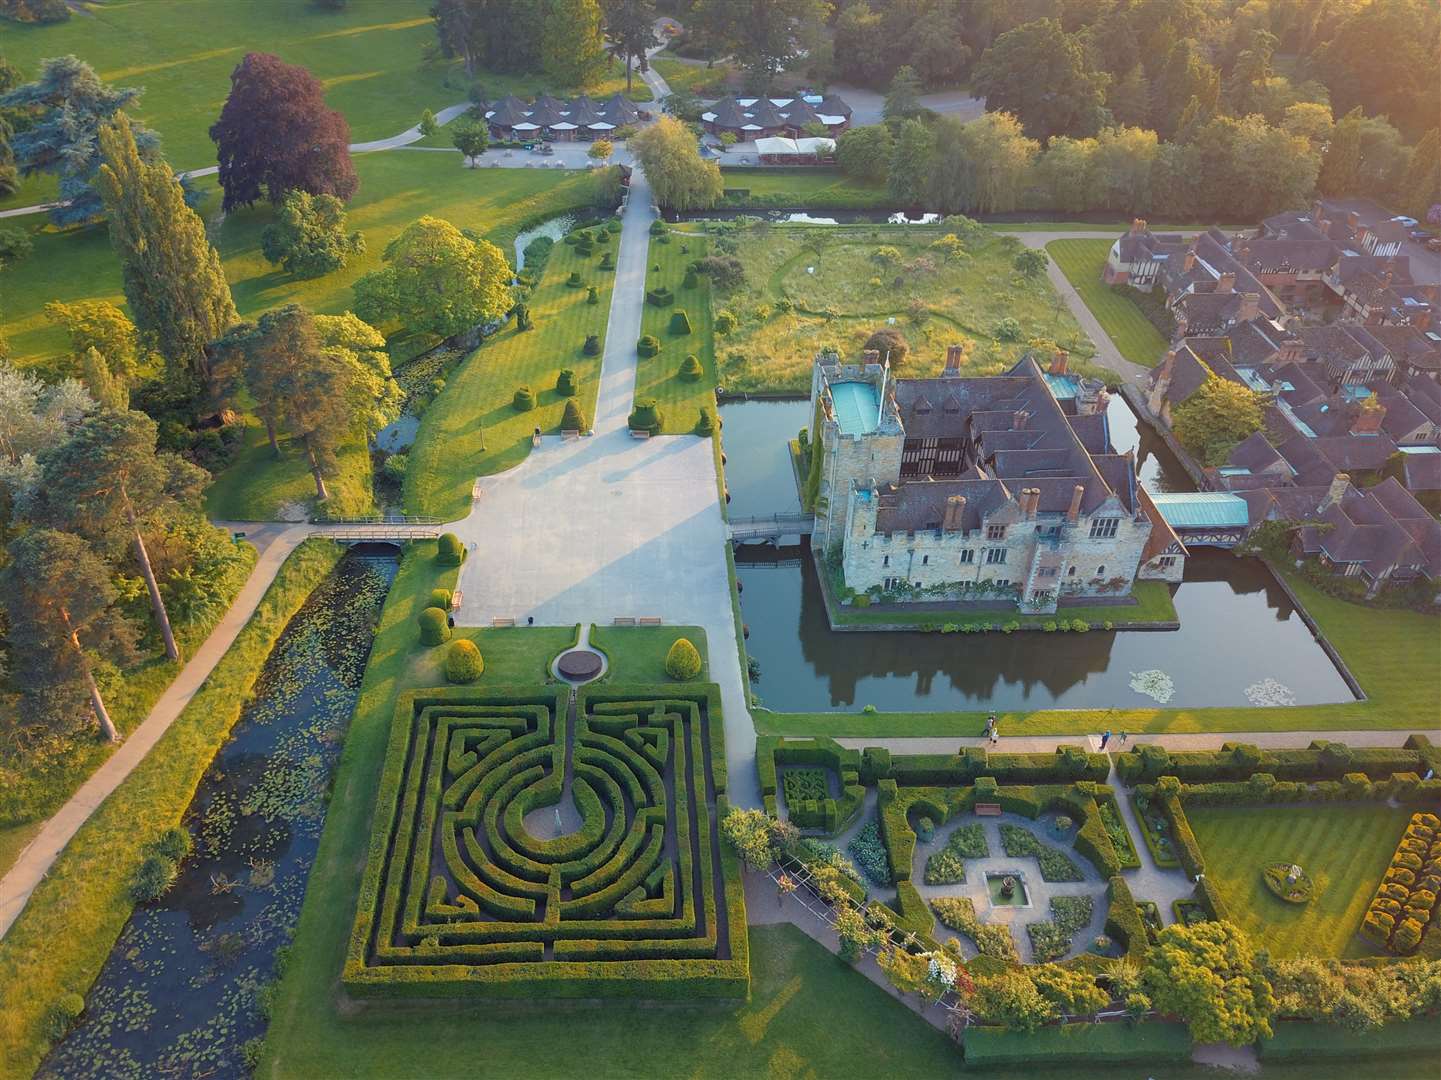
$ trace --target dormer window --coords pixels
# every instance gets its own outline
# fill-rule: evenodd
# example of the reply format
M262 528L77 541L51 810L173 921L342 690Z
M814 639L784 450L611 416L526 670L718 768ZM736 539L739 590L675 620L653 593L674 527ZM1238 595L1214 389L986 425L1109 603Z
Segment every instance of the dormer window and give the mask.
M986 539L992 541L999 541L1005 538L1007 526L1003 524L998 525L989 523L986 527Z
M1116 517L1092 518L1089 535L1091 539L1105 539L1114 538L1117 534L1120 519Z

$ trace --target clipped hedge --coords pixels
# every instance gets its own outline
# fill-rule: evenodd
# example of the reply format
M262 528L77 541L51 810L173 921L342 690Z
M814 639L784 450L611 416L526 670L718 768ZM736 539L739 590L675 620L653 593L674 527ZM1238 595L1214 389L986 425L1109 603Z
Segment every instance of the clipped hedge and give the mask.
M1012 1031L998 1027L972 1026L965 1031L964 1054L967 1068L995 1068L1029 1066L1063 1066L1072 1062L1092 1064L1187 1064L1191 1053L1191 1040L1185 1024L1152 1022L1135 1025L1124 1022L1078 1023L1042 1027L1033 1032Z
M453 598L450 590L443 588L436 588L431 590L428 606L448 610L452 607Z
M1259 1055L1263 1061L1341 1060L1353 1058L1377 1058L1376 1075L1388 1075L1383 1060L1393 1060L1398 1055L1427 1055L1433 1058L1441 1054L1441 1028L1431 1016L1404 1022L1389 1023L1375 1030L1352 1031L1334 1024L1311 1022L1274 1022L1272 1037L1259 1041ZM1358 1075L1373 1075L1369 1069Z
M832 836L848 827L859 813L864 802L864 788L860 785L858 771L859 751L845 749L832 739L821 737L810 739L788 739L772 736L762 736L757 739L756 761L762 797L766 812L777 814L778 766L809 766L827 770L839 779L842 789L841 799L808 800L802 805L800 820L796 815L796 807L788 806L790 818L798 827L818 829Z
M1143 917L1126 880L1118 874L1108 879L1107 892L1108 906L1103 931L1124 947L1127 956L1139 961L1148 950L1149 940Z
M672 335L683 336L692 334L693 330L691 322L687 313L684 309L676 309L672 314L669 326L669 331Z
M589 429L586 419L575 399L568 399L565 404L561 424L562 431L576 431L581 432Z
M558 374L555 389L561 395L565 397L574 397L578 392L578 384L574 370L569 368L562 368Z
M700 407L698 419L693 432L698 436L709 437L715 432L715 421L714 414L708 408Z
M656 289L647 291L646 296L647 302L654 306L664 307L674 304L674 293L668 288L663 286Z
M659 434L663 425L662 413L655 398L637 398L628 419L628 429L635 431L647 431L650 435L654 436Z
M1362 773L1372 780L1386 780L1396 773L1425 774L1429 768L1441 773L1441 754L1425 735L1412 734L1400 748L1353 748L1338 742L1316 740L1306 749L1262 749L1252 744L1227 742L1217 751L1169 751L1155 744L1142 744L1115 756L1117 774L1126 785L1153 781L1164 775L1174 776L1186 783L1248 780L1254 773L1267 773L1279 781L1303 781L1338 780L1347 773Z
M890 777L903 786L961 786L974 783L978 777L988 776L1007 784L1060 784L1084 780L1103 783L1109 775L1110 763L1107 754L1087 752L1077 745L1060 745L1051 753L991 753L984 747L965 747L955 755L899 755L888 758L889 764L884 772L874 772L875 778Z
M586 335L582 348L583 354L589 356L595 356L600 354L601 350L601 346L599 336L594 334Z
M1409 955L1416 950L1434 917L1441 888L1441 819L1427 811L1412 816L1363 918L1360 934L1379 947L1400 955Z
M484 662L478 647L469 639L461 639L452 642L447 652L445 667L445 673L447 681L454 684L470 684L480 678L484 671Z
M534 393L529 386L521 385L515 392L512 403L515 410L519 412L531 411L535 408L536 402Z

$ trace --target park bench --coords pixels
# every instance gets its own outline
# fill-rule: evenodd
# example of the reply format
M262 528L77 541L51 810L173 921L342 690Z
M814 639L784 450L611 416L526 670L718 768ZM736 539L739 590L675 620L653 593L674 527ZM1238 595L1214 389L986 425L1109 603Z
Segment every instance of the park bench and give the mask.
M511 617L493 617L492 622L492 626L497 628L506 627L515 627L516 623L515 619Z
M630 429L631 438L644 440L650 438L650 431L644 430Z
M657 626L662 625L662 617L639 617L635 620L637 625L642 626Z
M568 441L579 440L581 432L577 429L563 429L562 432L563 441Z
M473 484L472 489L472 500L477 499L481 497L483 493L483 481L478 477Z
M613 621L613 625L618 626L636 626L636 621L634 617L616 616Z
M996 803L977 803L974 808L977 816L1000 816L1003 812L1001 805Z
M458 589L452 592L451 597L451 610L455 610L458 611L462 602L462 591Z

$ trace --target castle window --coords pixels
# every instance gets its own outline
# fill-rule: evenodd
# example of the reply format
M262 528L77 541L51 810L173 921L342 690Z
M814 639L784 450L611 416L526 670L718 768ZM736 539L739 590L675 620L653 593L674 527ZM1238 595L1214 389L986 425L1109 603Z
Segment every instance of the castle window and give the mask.
M1006 532L1006 525L987 525L986 530L986 540L1004 540Z
M986 555L986 564L993 565L1005 564L1007 560L1008 549L1004 548L992 548L987 550Z
M967 548L959 551L959 562L962 564L970 564L974 562L974 550Z
M889 562L890 556L886 554L883 558L883 567L889 567Z
M928 565L929 559L929 555L923 555L923 565Z
M1042 578L1052 578L1058 576L1059 572L1059 567L1053 566L1045 566L1040 568L1038 576Z
M1096 572L1096 576L1099 577L1103 576L1105 571L1105 565L1103 564L1098 566Z
M994 579L993 584L997 587L1003 588L1005 587L1009 587L1011 583L1010 579L1002 578Z
M1074 576L1076 573L1076 567L1073 565L1068 568L1067 572L1067 576Z
M1168 555L1159 557L1158 564L1161 569L1171 569L1175 564L1176 560L1175 556Z
M1090 539L1108 539L1116 536L1120 518L1110 517L1096 518L1091 520Z

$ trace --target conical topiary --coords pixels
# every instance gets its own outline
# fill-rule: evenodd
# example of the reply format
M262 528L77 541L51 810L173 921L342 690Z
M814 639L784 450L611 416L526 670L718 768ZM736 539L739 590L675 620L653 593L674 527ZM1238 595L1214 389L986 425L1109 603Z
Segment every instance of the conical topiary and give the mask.
M532 389L528 386L521 386L516 391L513 400L513 407L520 412L529 411L535 408L535 398Z
M573 398L568 398L565 404L561 426L562 431L586 431L588 426L578 404Z
M628 419L628 426L631 430L646 431L651 435L658 435L662 426L662 415L655 398L640 398L635 400L635 405Z
M587 304L596 305L599 303L598 291L595 286L589 286L587 293Z
M699 381L705 372L697 356L690 354L685 357L679 368L679 377L686 381Z
M577 380L573 369L566 368L560 370L555 387L556 391L563 396L570 397L577 393Z
M607 270L613 270L615 267L615 260L611 251L605 251L599 264L600 269Z
M712 413L707 408L701 408L698 422L695 428L696 435L708 437L712 435L714 431L714 418Z
M572 271L567 280L567 286L575 288L580 288L584 284L581 278L579 271Z
M670 325L670 332L675 335L690 335L693 330L687 312L683 309L676 309L672 315Z
M689 640L683 637L675 641L668 652L665 663L666 672L673 679L680 681L690 681L696 679L701 672L702 662L699 652Z
M637 344L637 351L640 357L652 357L658 354L662 348L659 341L654 335L643 335L639 340Z

